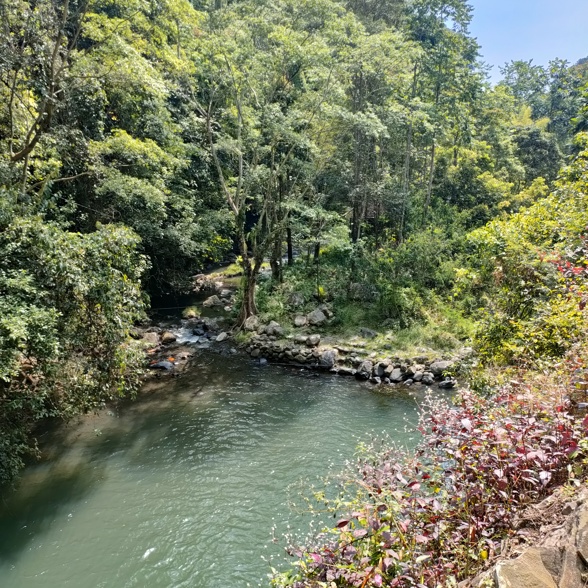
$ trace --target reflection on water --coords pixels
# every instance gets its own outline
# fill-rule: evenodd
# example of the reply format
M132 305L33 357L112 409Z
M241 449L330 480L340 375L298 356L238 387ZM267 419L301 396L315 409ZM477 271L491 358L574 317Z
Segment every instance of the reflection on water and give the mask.
M262 558L281 554L282 547L271 543L271 529L274 524L280 533L290 524L307 525L288 509L289 493L304 480L315 481L332 463L339 465L352 456L358 441L371 433L384 431L404 441L405 415L414 416L415 402L405 391L385 396L356 381L271 367L257 367L243 359L223 357L204 352L193 369L182 378L167 381L138 399L55 432L45 441L46 461L27 469L17 489L5 495L0 507L0 585L4 588L188 587L203 588L254 586L263 583L269 568Z

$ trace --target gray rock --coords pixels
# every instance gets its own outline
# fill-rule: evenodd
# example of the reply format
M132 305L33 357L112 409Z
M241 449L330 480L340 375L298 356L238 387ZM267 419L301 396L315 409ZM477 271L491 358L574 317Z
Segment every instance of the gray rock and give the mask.
M582 553L588 561L588 506L583 505L578 517L578 528L576 536L577 538L577 544L578 548Z
M377 337L378 333L375 331L371 329L362 327L361 329L360 327L360 335L365 338L369 339L373 339Z
M272 336L277 336L282 334L283 330L279 323L275 321L271 321L265 328L264 330L265 334Z
M306 344L310 347L315 347L319 345L321 340L321 336L318 334L314 334L309 336L306 340Z
M375 370L375 374L379 377L381 378L386 376L386 368L388 367L385 363L381 362L376 366Z
M257 316L253 315L253 316L248 317L245 321L243 326L246 331L250 331L251 332L256 331L259 325L259 320Z
M264 366L268 364L268 360L265 358L260 358L259 360L259 364L260 366Z
M332 318L334 316L332 311L326 304L322 304L319 308L325 315L327 318L328 319Z
M254 358L258 358L261 354L261 350L258 348L256 348L251 351L251 357Z
M530 548L516 559L497 564L495 571L495 581L498 588L557 588L555 581L544 565L539 550Z
M338 375L343 376L354 376L356 372L357 371L353 369L348 367L343 366L338 369Z
M220 297L226 299L231 297L232 295L232 291L228 289L222 289L220 292Z
M220 298L216 295L212 295L203 302L203 306L206 308L209 308L217 306L223 306L223 304Z
M162 361L149 365L150 369L156 369L160 370L169 371L173 369L174 368L174 364L172 362L168 361Z
M415 382L419 382L423 380L423 373L422 371L418 371L413 375L413 379Z
M439 387L443 389L452 389L456 386L456 382L455 379L449 378L448 378L439 383Z
M435 380L434 375L429 372L425 372L422 379L422 383L429 386L434 384Z
M159 336L157 333L153 332L148 332L143 335L143 341L150 345L155 346L159 345Z
M411 359L416 364L418 365L427 363L428 361L428 357L426 356L418 356Z
M579 559L576 546L570 543L565 548L563 556L562 567L561 574L559 578L559 588L578 588L585 585L582 578L583 570L583 565Z
M299 293L293 293L289 296L288 300L288 304L293 307L297 308L303 306L305 303L304 297Z
M539 547L540 556L543 563L554 579L558 579L560 575L562 566L562 553L559 547Z
M216 338L216 342L220 342L218 343L225 341L228 337L228 333L224 332L221 332Z
M300 344L306 344L307 338L307 336L305 335L296 335L294 338L295 343Z
M177 339L176 335L168 331L167 331L162 334L161 339L161 340L163 344L169 344L174 343Z
M403 380L403 376L402 372L400 368L394 368L390 374L389 378L390 378L391 382L396 383L402 382Z
M442 360L444 361L436 361L430 365L429 370L432 374L436 376L440 376L446 371L453 367L454 363L451 361Z
M306 317L301 315L299 315L294 318L294 326L298 328L300 328L306 326L308 321Z
M338 354L337 350L333 349L326 349L321 355L319 361L319 365L324 368L330 369L335 366L338 358Z
M316 309L307 315L307 319L310 325L316 326L320 326L324 324L327 320L326 316L320 309Z
M458 352L458 356L462 359L467 359L473 357L475 354L474 349L470 347L462 347Z
M362 379L366 380L372 377L373 368L373 364L370 360L366 360L361 363L357 371L356 376L358 379Z

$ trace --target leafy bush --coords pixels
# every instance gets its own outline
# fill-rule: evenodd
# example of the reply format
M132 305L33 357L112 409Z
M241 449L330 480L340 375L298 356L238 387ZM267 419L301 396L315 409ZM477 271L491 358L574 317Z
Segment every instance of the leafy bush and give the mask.
M568 479L568 464L585 432L586 424L574 419L563 406L550 402L533 401L505 388L497 398L485 400L465 391L456 406L428 397L418 426L423 438L414 453L376 443L362 448L359 458L343 475L341 494L334 500L325 500L322 492L315 497L324 501L328 510L341 516L335 528L327 530L303 547L291 544L288 551L299 559L294 571L274 574L273 585L277 587L312 588L323 586L354 587L429 587L452 585L483 567L500 552L501 541L510 530L515 516L525 505L537 501Z
M144 258L136 253L138 238L131 230L113 226L103 227L87 236L68 232L34 217L26 219L15 219L0 235L0 483L9 480L23 464L23 458L36 448L30 434L35 423L47 417L66 417L94 409L106 400L132 392L137 388L143 357L138 344L130 338L129 331L135 321L143 317L144 302L140 289L140 280L146 264Z

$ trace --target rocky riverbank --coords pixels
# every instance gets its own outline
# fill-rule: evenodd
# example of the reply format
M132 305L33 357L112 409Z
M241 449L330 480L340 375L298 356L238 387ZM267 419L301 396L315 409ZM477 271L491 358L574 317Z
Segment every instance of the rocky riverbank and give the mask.
M352 338L346 344L332 336L326 336L317 331L318 327L308 323L287 332L276 320L263 325L255 316L247 321L244 333L234 333L229 330L226 322L217 318L198 318L184 319L180 323L151 326L135 334L144 341L151 373L177 375L185 370L196 349L213 348L224 354L231 355L244 351L255 361L262 364L271 362L325 372L372 382L377 385L438 385L442 388L452 388L456 386L456 376L463 361L471 356L471 349L464 348L458 354L448 355L429 353L413 356L394 353L386 349L374 350L365 336Z
M250 333L243 348L254 359L295 365L368 381L382 385L432 385L436 383L443 388L453 388L456 384L455 376L463 361L471 357L472 349L465 348L452 355L429 353L412 356L398 354L386 349L375 349L367 342L378 334L368 329L361 329L357 337L351 338L346 344L332 336L325 337L317 330L327 319L326 308L319 308L305 316L297 316L294 320L294 330L289 335L276 320L264 325L255 316L248 319L244 329Z

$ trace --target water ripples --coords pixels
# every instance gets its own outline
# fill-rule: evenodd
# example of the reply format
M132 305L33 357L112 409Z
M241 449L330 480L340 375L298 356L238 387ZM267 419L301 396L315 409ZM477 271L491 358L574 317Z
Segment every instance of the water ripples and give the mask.
M330 463L339 465L352 456L359 437L381 430L403 439L403 414L413 414L415 402L403 392L387 398L354 381L332 378L309 378L306 374L269 367L262 370L236 358L229 366L225 358L207 355L205 369L170 383L165 391L120 410L117 416L101 415L80 438L84 458L80 464L67 463L74 453L65 449L54 463L25 471L22 484L34 485L29 497L20 499L17 491L0 510L0 585L4 588L58 588L135 587L212 588L263 584L269 568L261 557L281 557L282 547L271 543L272 525L284 532L288 524L305 529L308 521L288 509L292 495L325 473ZM195 397L194 387L202 387ZM99 428L101 435L90 433Z

